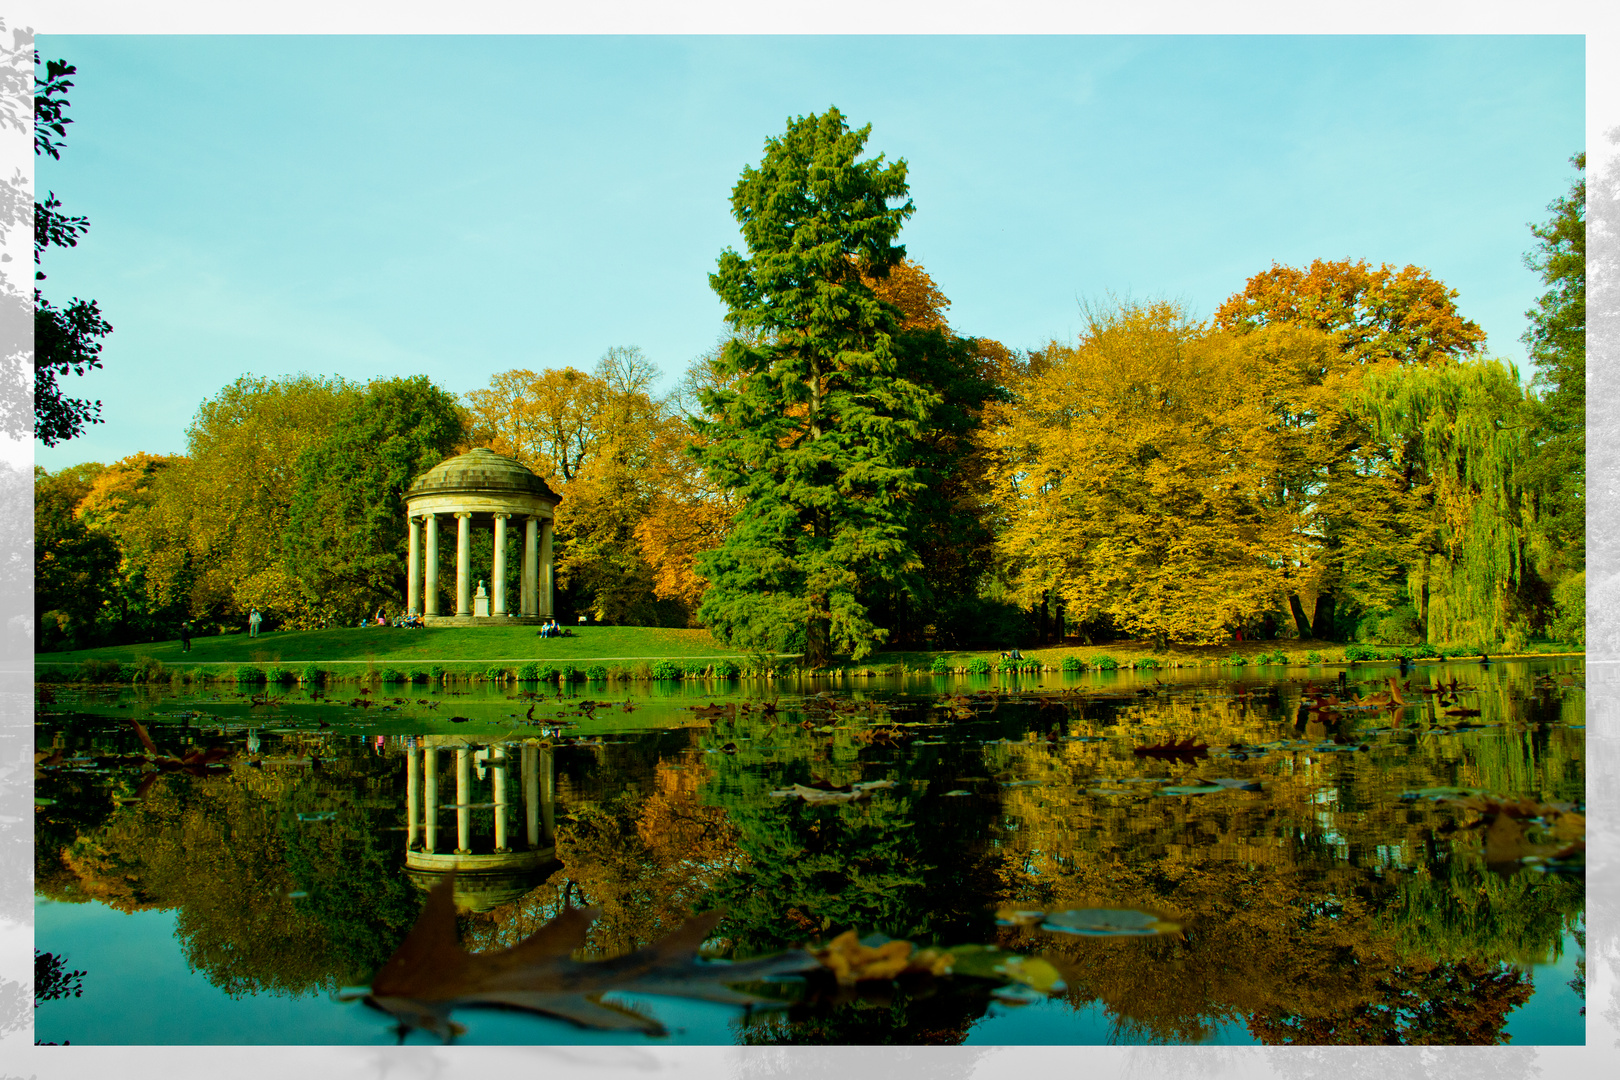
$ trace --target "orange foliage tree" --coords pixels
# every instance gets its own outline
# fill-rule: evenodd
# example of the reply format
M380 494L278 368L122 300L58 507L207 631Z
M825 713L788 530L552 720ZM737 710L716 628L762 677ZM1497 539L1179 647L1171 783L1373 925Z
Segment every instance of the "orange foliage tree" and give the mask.
M1382 528L1409 509L1389 481L1403 481L1397 449L1378 440L1348 402L1360 391L1365 374L1376 370L1444 365L1478 354L1485 333L1456 310L1456 292L1418 266L1372 266L1365 260L1316 260L1304 269L1277 265L1255 276L1215 311L1214 326L1248 340L1258 352L1294 356L1270 376L1274 423L1296 446L1291 466L1279 481L1302 514L1293 554L1296 572L1286 599L1301 637L1340 638L1350 629L1347 608L1379 609L1397 606L1398 566L1401 529ZM1266 339L1303 331L1324 335L1330 345L1299 364L1297 350L1273 348Z

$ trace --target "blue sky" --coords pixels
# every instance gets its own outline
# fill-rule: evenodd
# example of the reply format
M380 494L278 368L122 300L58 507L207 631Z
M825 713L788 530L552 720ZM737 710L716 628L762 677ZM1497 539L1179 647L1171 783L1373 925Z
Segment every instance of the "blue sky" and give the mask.
M955 328L1023 349L1077 333L1080 303L1117 297L1178 299L1201 318L1269 264L1349 257L1425 267L1459 292L1460 310L1486 328L1492 353L1522 363L1524 315L1540 288L1521 260L1549 201L1568 190L1571 154L1585 148L1585 48L1579 36L1355 37L39 37L42 55L78 64L64 159L38 162L36 182L93 223L78 249L48 253L46 295L95 297L114 326L101 372L67 382L70 393L102 398L105 423L35 459L49 469L141 451L179 452L196 405L239 375L339 374L356 380L422 373L460 394L513 367L589 366L611 345L639 345L671 381L723 332L723 310L706 283L722 248L741 244L728 204L732 184L790 117L837 105L854 124L872 124L869 151L907 160L916 212L901 239L950 297Z

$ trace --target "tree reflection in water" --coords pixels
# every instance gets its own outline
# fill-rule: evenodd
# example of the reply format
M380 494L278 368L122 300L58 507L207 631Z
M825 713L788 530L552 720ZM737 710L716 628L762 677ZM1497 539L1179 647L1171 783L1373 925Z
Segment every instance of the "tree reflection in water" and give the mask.
M1581 799L1585 755L1577 701L1503 670L1480 694L1482 729L1452 732L1427 700L1395 712L1323 716L1302 708L1297 690L1247 696L1219 686L1077 697L1064 705L1006 697L963 720L920 699L860 709L812 698L691 727L616 736L593 745L438 735L373 737L297 731L259 736L253 753L236 734L226 776L162 775L135 801L138 775L125 768L40 770L36 862L39 895L67 901L98 900L120 909L178 908L178 938L189 962L229 995L294 994L365 983L414 923L424 889L454 868L463 937L474 951L510 947L572 901L601 908L586 955L618 956L665 935L695 910L726 909L713 947L738 958L826 940L848 928L927 944L995 943L1008 950L1041 952L1064 967L1069 1005L1105 1007L1119 1042L1194 1043L1235 1022L1265 1043L1494 1044L1533 988L1519 966L1552 958L1585 909L1579 874L1491 871L1454 805L1401 794L1450 787L1502 792L1544 802ZM952 990L887 985L736 1020L734 1038L751 1043L959 1043L991 1005L987 986L959 980ZM1087 938L995 922L1001 908L1125 907L1162 913L1184 925L1181 936ZM44 736L78 756L128 751L126 735L99 716L60 717ZM819 806L768 794L794 784L842 785L880 778L898 783L863 800ZM1213 758L1159 760L1134 756L1133 747L1196 735ZM1221 776L1258 782L1261 790L1170 796L1157 791Z

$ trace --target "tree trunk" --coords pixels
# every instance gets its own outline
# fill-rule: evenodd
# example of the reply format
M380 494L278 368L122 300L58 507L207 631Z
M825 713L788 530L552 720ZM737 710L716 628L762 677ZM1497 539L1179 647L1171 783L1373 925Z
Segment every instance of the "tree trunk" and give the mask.
M805 649L801 663L805 667L815 669L827 667L830 663L830 621L826 616L812 615L807 622ZM813 596L810 599L812 611L825 607L825 597Z
M1422 566L1422 583L1419 598L1418 615L1423 643L1432 643L1429 631L1430 569L1430 554L1425 553Z
M1301 639L1307 639L1313 636L1312 627L1306 616L1301 602L1297 593L1289 593L1288 598L1289 606Z
M1334 615L1336 599L1331 591L1324 590L1318 593L1311 623L1314 636L1319 640L1336 640L1336 633L1334 623Z

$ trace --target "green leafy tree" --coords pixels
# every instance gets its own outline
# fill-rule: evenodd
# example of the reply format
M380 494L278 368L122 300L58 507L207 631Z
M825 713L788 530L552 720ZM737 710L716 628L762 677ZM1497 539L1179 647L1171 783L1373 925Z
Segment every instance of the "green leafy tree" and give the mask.
M902 319L892 344L906 377L934 395L907 458L923 485L908 501L910 538L921 564L907 591L875 582L868 602L877 620L892 630L897 640L921 643L927 625L934 625L937 640L958 643L979 639L988 621L984 600L975 586L994 564L992 514L988 492L987 457L979 437L988 403L1006 401L1005 383L1010 352L993 340L962 337L951 330L944 311L951 303L919 263L903 259L883 278L864 279L880 299L897 307Z
M187 432L188 454L158 477L153 507L137 540L146 563L146 583L155 604L183 602L194 620L241 624L252 606L274 619L300 620L314 618L298 578L288 571L284 541L304 451L330 438L338 422L362 391L344 380L299 376L275 380L244 375L202 404Z
M752 648L781 648L802 639L807 664L826 664L835 646L862 657L888 635L872 618L860 594L878 582L908 587L920 564L908 531L907 499L921 486L909 456L932 397L905 372L894 346L899 310L881 301L861 276L883 277L905 254L893 241L911 212L904 161L859 160L871 127L851 131L836 108L791 120L784 135L768 140L760 168L746 167L731 197L750 257L726 250L709 282L728 307L727 322L739 333L722 352L718 368L727 385L702 392L705 417L694 422L702 442L695 451L707 472L742 501L733 528L720 547L699 559L699 572L711 583L698 615L722 641Z
M1526 460L1530 450L1529 403L1514 371L1499 361L1474 361L1455 365L1386 370L1368 379L1364 401L1376 438L1393 449L1385 465L1402 489L1401 541L1411 545L1407 584L1428 642L1507 642L1523 646L1542 587L1528 558L1536 531Z
M405 591L406 537L404 493L415 477L449 456L465 437L464 420L454 397L423 376L372 381L336 417L327 435L301 453L283 546L287 574L298 579L310 610L349 613L374 609L378 604L398 604Z
M1538 241L1537 250L1525 257L1528 266L1539 273L1547 290L1526 314L1531 323L1522 339L1538 369L1531 386L1539 392L1537 414L1539 440L1531 456L1531 479L1547 493L1542 514L1552 546L1546 561L1558 571L1580 573L1584 566L1585 529L1586 319L1586 214L1585 153L1570 160L1583 175L1572 183L1570 193L1548 205L1553 216L1542 226L1530 226Z
M81 434L86 424L99 423L100 402L65 396L57 382L65 374L83 375L101 365L102 339L113 330L94 301L75 298L59 309L35 288L35 435L49 447ZM43 80L36 75L34 103L36 155L59 159L68 123L66 92L74 85L69 78L77 69L61 59L47 62ZM90 225L85 217L65 214L53 191L35 203L34 253L37 268L46 247L74 247ZM47 276L36 268L36 281Z
M40 644L48 646L62 639L74 644L88 644L104 605L108 603L119 565L118 545L106 534L88 528L75 512L104 466L89 463L51 474L36 465L34 490L35 608Z

